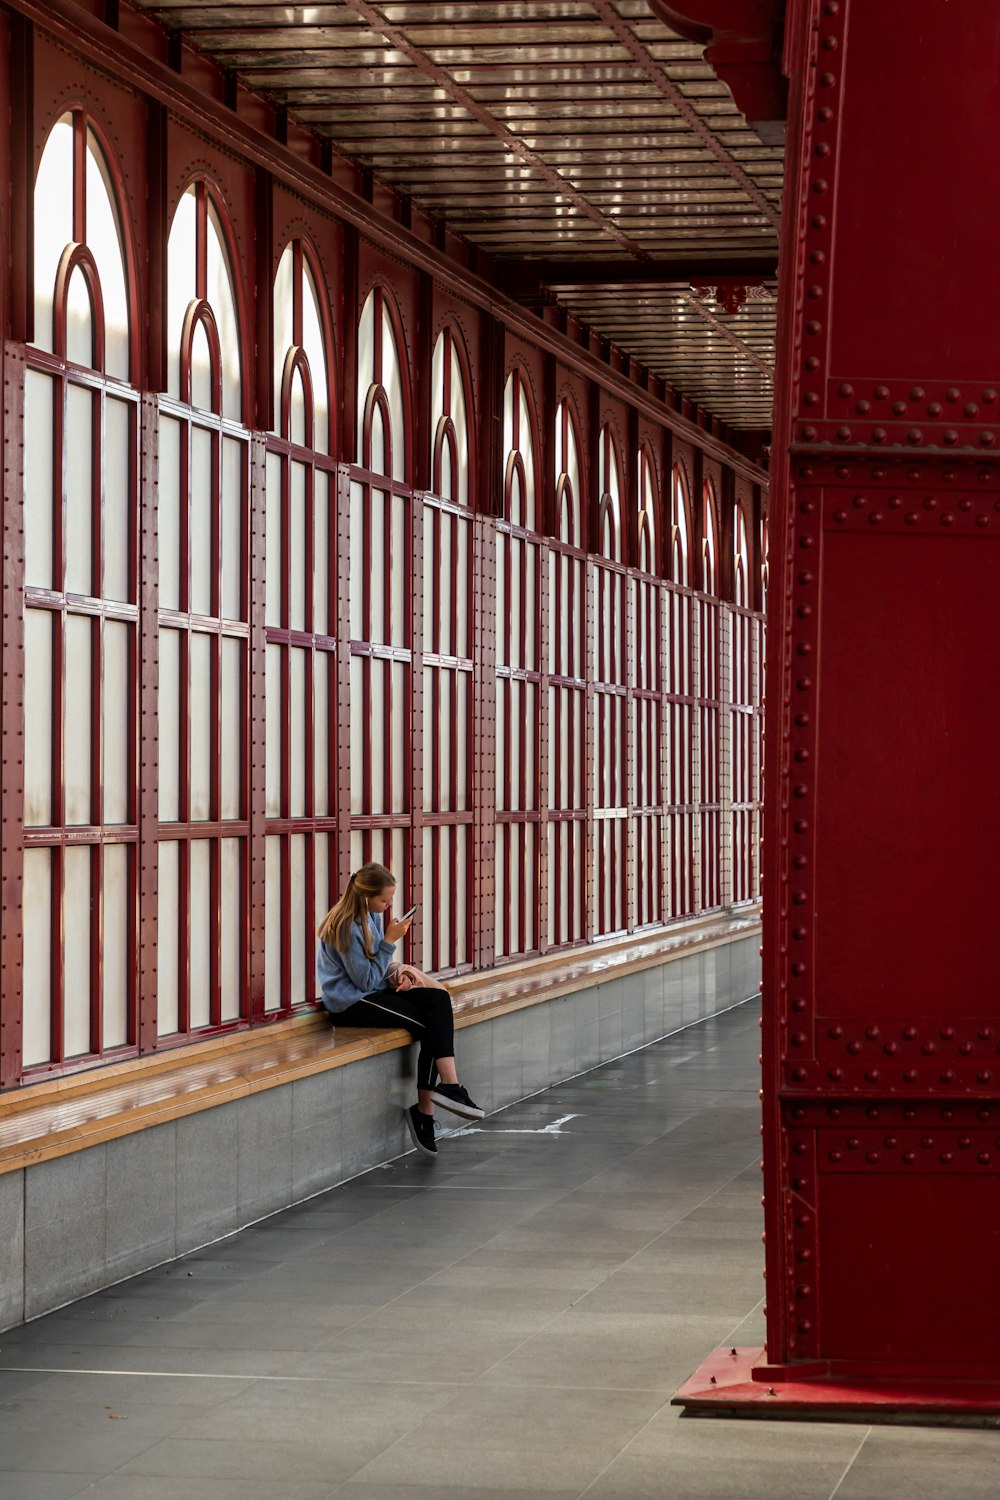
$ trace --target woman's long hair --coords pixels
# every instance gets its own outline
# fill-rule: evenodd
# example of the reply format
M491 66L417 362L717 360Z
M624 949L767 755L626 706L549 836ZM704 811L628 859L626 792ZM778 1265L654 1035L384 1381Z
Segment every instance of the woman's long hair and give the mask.
M319 927L318 933L320 940L344 954L349 950L351 925L356 923L360 926L366 952L369 958L374 958L371 929L368 920L368 899L380 895L386 888L397 884L389 869L373 860L353 873L343 894L333 908L327 913Z

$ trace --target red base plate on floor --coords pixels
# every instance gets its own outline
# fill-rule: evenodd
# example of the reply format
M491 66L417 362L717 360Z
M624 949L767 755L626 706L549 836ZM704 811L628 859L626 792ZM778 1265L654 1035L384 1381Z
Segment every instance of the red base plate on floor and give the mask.
M938 1418L994 1419L1000 1425L1000 1385L996 1381L912 1379L896 1378L882 1380L838 1376L825 1367L814 1366L789 1379L788 1368L768 1367L764 1348L716 1349L674 1396L671 1403L698 1415L851 1419L861 1415L872 1421L926 1421Z

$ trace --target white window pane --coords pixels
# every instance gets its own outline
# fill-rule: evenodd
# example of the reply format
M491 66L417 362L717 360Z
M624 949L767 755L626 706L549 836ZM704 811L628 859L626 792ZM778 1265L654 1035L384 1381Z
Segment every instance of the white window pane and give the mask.
M51 379L28 368L25 373L24 448L24 521L25 583L44 588L53 588L53 402L54 388Z
M89 595L93 592L92 567L93 484L92 470L94 397L86 388L70 384L67 388L65 426L65 587L67 592Z
M66 356L69 361L87 367L95 367L95 319L90 287L82 270L78 268L72 273L67 290L66 311Z
M289 599L289 628L300 631L306 629L305 610L306 536L306 469L301 463L292 462L290 477L291 484L289 522L290 531L289 540L290 582Z
M308 654L300 649L290 649L289 654L290 680L290 700L289 727L290 735L289 794L290 798L289 815L293 817L302 817L305 811L306 703L306 672L308 664Z
M304 260L302 296L303 346L309 362L313 388L314 426L314 447L317 452L329 452L329 392L327 376L327 353L317 291L310 268Z
M409 630L406 599L409 517L407 502L400 496L392 495L390 499L391 509L391 539L392 561L390 582L392 602L390 638L393 645L406 645L409 635Z
M361 485L352 482L350 504L349 555L350 573L350 631L353 639L366 639L368 634L368 622L363 619L363 587L365 572L363 552L363 524L365 500L365 493Z
M190 500L189 518L191 597L190 609L196 614L211 615L212 609L213 556L212 537L213 510L215 505L213 435L208 429L194 427L191 434Z
M63 911L65 966L64 1011L64 1053L67 1058L89 1054L93 1049L91 1034L91 936L93 928L91 909L91 850L86 847L69 847L64 850L63 859L64 880Z
M64 248L73 240L73 134L71 115L62 116L52 129L41 158L35 184L34 261L35 315L34 343L40 348L53 351L53 302L56 271Z
M93 816L91 804L91 757L92 651L93 629L92 621L86 617L67 615L65 625L64 741L66 748L64 778L66 824L90 824Z
M208 299L216 318L222 355L223 393L223 415L239 421L242 408L240 339L236 303L227 255L224 247L221 229L214 207L210 204L208 210L207 256L207 285Z
M314 548L313 571L313 630L317 635L330 634L331 602L329 595L331 584L329 553L330 544L329 481L326 472L317 470L314 474Z
M221 944L221 1021L237 1020L241 1012L241 956L244 945L242 939L242 914L241 845L239 839L223 839L220 844L222 921Z
M196 295L195 277L196 255L195 243L196 229L195 187L193 183L183 195L175 212L168 239L167 270L168 294L168 392L175 397L181 397L179 356L181 332L187 307Z
M217 711L212 693L211 672L212 639L201 632L192 632L189 639L190 669L189 709L190 715L190 820L207 820L211 815L211 737L213 713Z
M405 712L407 670L402 663L394 662L391 669L391 687L392 699L391 712L392 734L392 812L402 812L406 810L406 796L405 785L408 759L410 754L411 738Z
M129 943L129 851L126 845L105 845L103 856L103 966L102 1044L105 1049L123 1046L128 1042L128 991L130 966Z
M189 961L190 993L190 1026L192 1030L210 1025L212 916L210 878L210 847L209 840L192 840L189 846L189 873L190 911L188 915L190 938Z
M179 978L178 955L179 917L179 844L171 842L160 842L158 850L157 993L157 1032L160 1037L176 1033L179 1028Z
M162 630L159 635L158 693L159 757L158 784L158 815L161 822L175 822L180 820L180 748L179 723L181 663L181 635L175 630Z
M179 609L181 568L180 545L180 449L182 425L174 419L161 416L159 429L158 452L158 483L157 496L159 583L159 605L165 609Z
M281 625L282 593L282 460L276 453L268 452L266 459L265 559L265 624L276 628Z
M131 627L123 623L106 620L103 632L104 663L103 668L103 821L107 824L121 824L128 822L131 773L129 762L129 741L132 718L130 702L130 645Z
M356 451L358 462L362 460L365 404L374 375L375 295L374 289L368 296L359 322L357 360L358 375Z
M314 859L315 875L313 929L315 933L332 904L329 877L330 836L319 833L314 836ZM310 976L310 983L314 998L318 997L314 976ZM315 950L315 940L312 945Z
M314 814L319 817L330 815L330 763L332 742L329 723L330 707L329 674L334 658L327 652L317 651L314 655L313 709L314 759Z
M402 481L405 477L405 430L401 365L388 308L383 303L382 324L382 383L388 398L392 455L392 478Z
M282 814L281 801L281 735L282 713L281 670L284 648L269 644L266 648L265 668L266 680L266 723L265 798L266 816L277 817Z
M291 994L285 998L293 1004L298 1004L310 997L313 986L310 980L308 995L306 988L306 904L307 900L305 855L306 841L305 836L297 835L289 838L290 870L290 929L289 934Z
M110 190L110 182L101 152L92 132L88 132L86 223L87 244L97 264L102 294L105 331L105 368L108 373L122 379L129 377L128 338L129 321L124 258L120 230Z
M221 818L236 819L242 816L242 740L243 718L243 645L240 640L226 637L221 642Z
M49 825L52 821L52 811L53 617L48 611L27 609L24 620L25 637L24 712L24 819L26 825Z
M280 260L275 278L273 295L274 403L274 422L271 430L280 434L282 375L287 352L293 342L293 280L294 258L293 246L290 242L285 248Z
M290 441L300 446L305 446L307 439L307 403L301 370L297 367L293 373L290 389L289 435Z
M214 377L212 352L204 320L199 318L192 333L190 355L190 404L206 412L214 410Z
M130 566L133 504L130 475L132 408L128 403L109 398L105 405L104 466L104 574L103 593L105 598L122 602L130 600Z
M360 813L364 810L363 792L366 767L364 759L362 714L362 688L365 663L363 659L355 656L350 660L350 710L349 714L350 746L351 813ZM377 739L379 733L373 723L372 728L373 744Z
M221 542L222 586L221 614L224 619L239 620L244 619L243 598L243 561L245 533L245 511L243 502L245 445L234 439L222 439L222 533Z
M23 861L23 885L22 908L24 956L22 983L23 987L22 1059L25 1068L51 1060L52 950L51 894L51 853L46 849L25 849Z
M281 971L282 955L281 932L281 839L272 835L265 840L265 986L264 1011L273 1011L281 1008Z

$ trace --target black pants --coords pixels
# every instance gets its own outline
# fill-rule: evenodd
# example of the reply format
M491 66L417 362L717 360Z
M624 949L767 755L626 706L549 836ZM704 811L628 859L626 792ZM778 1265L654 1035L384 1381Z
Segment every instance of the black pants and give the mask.
M376 1028L404 1027L419 1044L417 1083L418 1089L431 1089L437 1080L436 1058L454 1056L454 1030L451 996L447 991L429 988L415 988L403 991L384 990L355 1003L333 1017L335 1024Z

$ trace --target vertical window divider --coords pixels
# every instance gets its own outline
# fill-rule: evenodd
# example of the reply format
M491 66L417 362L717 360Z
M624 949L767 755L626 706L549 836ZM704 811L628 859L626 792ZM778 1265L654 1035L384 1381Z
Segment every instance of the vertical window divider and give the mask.
M139 605L139 748L137 817L139 852L138 889L139 974L138 979L138 1044L140 1056L157 1048L158 884L159 862L158 817L159 733L158 694L158 625L159 603L158 560L158 464L159 404L156 395L146 394L141 397L140 480L138 499L140 522L139 562L136 597Z
M6 493L2 513L3 559L2 629L0 633L4 716L8 726L24 725L24 501L24 399L26 362L23 347L5 342L2 347L3 375L2 440ZM4 1025L0 1029L0 1088L19 1082L22 1064L23 1008L23 887L24 734L12 728L3 734L0 750L0 962L4 976Z

